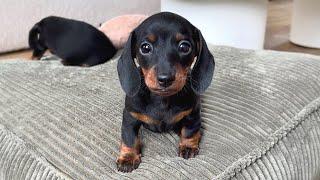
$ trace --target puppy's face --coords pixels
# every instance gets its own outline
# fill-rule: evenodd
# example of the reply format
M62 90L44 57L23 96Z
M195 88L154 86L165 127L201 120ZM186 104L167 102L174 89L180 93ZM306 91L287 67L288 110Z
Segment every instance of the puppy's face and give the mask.
M139 92L142 79L150 91L161 96L170 96L177 93L186 85L186 81L190 79L190 85L193 91L197 94L201 94L207 89L211 82L214 69L214 59L207 46L200 31L184 18L175 14L167 12L162 12L151 16L141 23L131 34L125 47L117 66L118 73L120 82L122 87L128 96L133 97ZM142 73L139 72L137 66L140 66ZM137 65L133 62L136 60ZM194 67L191 67L194 62Z
M142 24L135 30L136 44L134 48L134 52L137 61L141 68L144 79L146 85L152 92L161 96L169 96L177 93L185 86L188 74L189 71L199 48L197 46L199 43L196 37L196 28L189 23L181 20L173 24L172 22L162 22L166 20L154 18L149 19Z

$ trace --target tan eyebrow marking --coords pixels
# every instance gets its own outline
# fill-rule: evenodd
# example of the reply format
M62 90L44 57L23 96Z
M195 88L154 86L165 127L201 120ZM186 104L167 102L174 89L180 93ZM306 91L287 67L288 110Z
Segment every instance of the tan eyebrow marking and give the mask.
M177 42L181 41L181 40L185 39L185 36L182 34L181 33L177 33L175 37Z
M157 36L153 34L149 34L147 37L147 40L152 43L156 42L157 38Z

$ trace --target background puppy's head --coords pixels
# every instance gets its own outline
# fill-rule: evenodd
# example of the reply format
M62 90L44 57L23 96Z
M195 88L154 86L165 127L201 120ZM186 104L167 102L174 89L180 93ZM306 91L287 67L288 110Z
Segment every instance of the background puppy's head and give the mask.
M122 55L118 63L118 72L121 85L128 96L134 96L139 90L141 83L141 78L140 73L133 60L137 58L137 62L141 68L144 81L146 85L152 92L161 96L168 96L178 93L185 85L187 80L190 80L191 88L198 94L202 93L210 84L212 79L214 67L214 61L213 57L209 51L200 31L196 28L188 21L182 17L172 13L166 12L162 12L149 17L132 32L125 47ZM195 64L191 71L191 66L194 62Z

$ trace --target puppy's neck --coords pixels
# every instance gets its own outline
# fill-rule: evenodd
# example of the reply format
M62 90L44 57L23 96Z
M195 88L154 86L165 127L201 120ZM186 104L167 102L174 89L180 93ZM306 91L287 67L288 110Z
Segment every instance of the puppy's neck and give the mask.
M161 96L157 94L152 92L151 90L150 93L150 97L153 99L158 100L163 102L167 102L170 101L171 98L176 95L176 94L169 96Z

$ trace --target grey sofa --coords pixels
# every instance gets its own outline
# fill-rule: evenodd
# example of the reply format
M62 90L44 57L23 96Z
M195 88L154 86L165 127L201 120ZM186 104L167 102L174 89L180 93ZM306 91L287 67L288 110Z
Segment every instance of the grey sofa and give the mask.
M202 97L203 136L200 146L200 154L195 158L187 160L177 157L178 136L173 133L157 134L141 128L141 135L144 142L142 163L137 170L128 174L117 172L115 162L118 152L120 137L121 111L124 105L124 94L120 87L116 73L117 58L105 64L89 68L65 67L55 60L41 61L0 61L0 179L118 179L295 179L299 180L320 179L320 57L302 54L244 50L227 47L212 46L211 49L216 59L216 69L212 85Z

